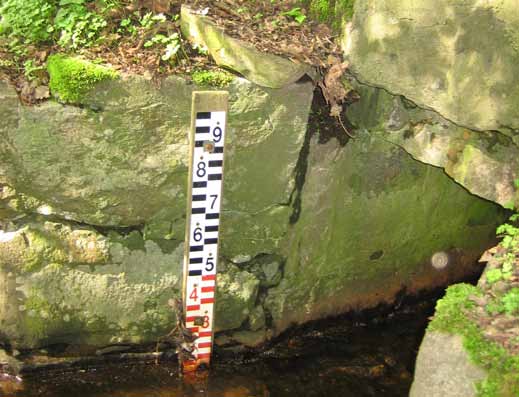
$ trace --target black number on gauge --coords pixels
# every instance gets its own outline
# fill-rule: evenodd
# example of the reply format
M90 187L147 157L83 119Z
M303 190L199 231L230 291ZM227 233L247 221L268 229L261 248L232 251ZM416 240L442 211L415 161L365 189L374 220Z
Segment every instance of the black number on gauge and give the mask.
M199 242L201 241L203 236L202 235L202 229L200 227L196 227L198 228L195 228L193 234L193 238L195 242Z
M205 162L200 162L197 164L197 168L196 175L200 178L204 177L206 174L206 166Z
M215 267L214 258L210 257L208 258L207 259L205 269L207 271L212 271L214 268Z
M222 131L220 127L216 127L213 129L213 133L214 141L219 143L222 138Z
M212 199L210 210L211 208L211 210L214 209L214 206L218 197L218 195L214 194L216 195L210 195L210 196Z

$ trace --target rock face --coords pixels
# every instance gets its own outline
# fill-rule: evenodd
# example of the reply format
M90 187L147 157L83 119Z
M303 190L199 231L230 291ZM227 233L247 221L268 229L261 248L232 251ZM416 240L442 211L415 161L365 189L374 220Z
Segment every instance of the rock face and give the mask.
M476 383L486 378L486 372L470 362L469 356L463 346L463 341L461 336L428 331L421 345L416 363L415 376L409 397L477 397Z
M345 52L351 63L352 68L362 81L387 88L391 92L403 95L419 105L433 109L455 123L477 130L498 130L514 136L519 124L519 77L516 72L516 66L519 61L519 16L515 0L490 1L464 0L423 0L417 1L388 0L381 2L356 1L353 23L346 34Z
M516 2L511 0L493 1L461 0L420 1L388 0L372 2L356 1L353 22L344 27L343 50L355 79L352 83L360 94L362 100L348 109L348 119L354 125L387 142L397 145L421 162L442 168L449 176L472 193L508 208L519 208L519 78L516 72L519 55L519 15ZM461 323L456 330L449 330L448 316L438 308L431 324L445 323L444 328L429 327L419 352L411 396L440 396L517 395L506 379L509 372L518 372L502 357L480 352L479 361L487 364L486 372L469 362L468 351L482 350L489 341L468 338L469 323ZM463 308L458 303L450 308L454 316L463 314ZM482 324L482 335L492 335L492 328ZM493 360L498 370L488 363ZM466 225L475 225L472 218ZM461 335L465 337L464 347Z
M457 182L475 194L488 200L507 206L517 200L517 190L516 181L519 177L519 148L510 137L494 131L480 132L456 125L435 112L418 107L401 96L390 95L386 90L355 84L356 89L363 99L349 108L347 113L350 121L360 128L368 129L380 137L401 147L421 162L440 167Z
M392 301L400 289L405 288L410 292L435 285L443 285L475 270L472 265L478 258L480 246L485 244L493 232L493 224L500 214L496 207L473 197L446 177L439 169L416 162L400 148L364 131L342 148L335 139L321 145L316 135L311 142L306 178L302 193L301 216L292 229L286 245L287 259L284 270L284 277L279 286L269 291L267 306L277 331L281 331L291 324L338 314L345 311ZM445 269L438 271L431 264L432 254L444 251L449 255L449 263Z
M74 221L109 227L146 226L146 237L184 240L185 184L187 172L187 152L191 93L195 87L178 78L169 78L158 88L142 78L135 77L125 80L106 83L83 101L84 109L48 102L36 107L24 107L18 101L15 92L3 82L0 88L0 114L5 121L0 128L0 181L15 189L24 199L13 199L8 207L26 207L33 212L58 216ZM231 96L228 166L224 207L230 214L224 218L227 235L232 237L238 224L244 236L238 241L225 237L224 255L231 258L243 252L253 256L258 253L274 251L286 229L290 209L287 205L294 187L293 174L306 130L306 119L309 111L313 89L311 83L295 84L280 90L262 89L238 78L230 88Z
M256 345L293 324L391 301L403 287L409 292L447 283L474 271L473 261L492 243L495 227L501 220L500 207L469 194L438 169L413 160L399 145L384 137L387 128L375 128L371 124L390 123L392 114L368 117L358 128L356 139L348 141L322 137L316 126L307 126L313 92L313 83L295 83L279 89L264 89L237 77L228 88L231 95L222 223L222 260L217 291L216 328L224 332L217 342ZM33 348L55 343L79 344L97 347L118 343L148 343L169 332L175 320L167 300L179 295L184 227L190 95L197 87L176 76L157 84L136 76L100 83L74 107L49 101L34 107L21 106L13 89L3 82L0 87L0 180L0 325L2 337L18 348ZM438 271L429 262L435 252L445 252L450 262ZM367 95L348 114L352 121L372 105Z
M1 325L3 336L19 347L32 348L52 343L67 343L100 346L118 343L147 343L167 334L175 322L175 316L167 301L180 295L182 272L183 244L160 245L153 240L144 240L137 231L125 236L102 236L93 229L72 227L50 222L42 224L28 225L15 232L0 234L0 281ZM238 269L232 264L219 278L216 330L228 330L239 328L252 311L256 302L260 281L252 274Z
M519 202L518 184L519 176L519 109L519 79L514 71L518 60L519 17L514 1L487 2L469 1L428 1L414 2L391 0L383 2L356 2L354 21L346 27L344 50L352 71L362 83L382 88L361 87L362 95L368 95L372 104L377 107L377 115L363 113L361 123L378 123L378 131L385 131L385 138L399 145L420 161L444 168L450 176L473 193L507 207Z

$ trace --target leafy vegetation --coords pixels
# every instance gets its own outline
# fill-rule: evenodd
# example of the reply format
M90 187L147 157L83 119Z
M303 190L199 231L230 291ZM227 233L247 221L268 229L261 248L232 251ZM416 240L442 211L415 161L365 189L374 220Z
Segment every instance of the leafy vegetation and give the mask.
M59 34L58 43L61 47L66 48L76 49L93 45L99 37L102 30L107 26L107 22L104 16L95 12L90 11L86 6L87 4L86 0L60 0L58 11L54 19L54 28Z
M171 0L153 2L126 0L0 0L0 72L13 82L23 103L31 104L50 97L51 93L63 101L77 103L82 89L77 78L68 88L56 83L56 58L47 65L50 54L77 54L82 59L88 59L102 62L121 72L131 72L154 77L159 74L180 73L191 74L196 84L222 87L229 83L230 77L224 72L213 72L214 66L211 62L206 48L186 46L180 30L179 12L181 3L196 5L210 10L208 16L230 35L244 40L261 51L268 52L326 69L340 57L339 45L333 41L332 32L309 19L308 6L319 1L337 10L353 0L286 0L234 0L239 7L234 8L207 0L188 0L184 2ZM253 28L244 33L241 29L236 29L237 19ZM54 72L54 77L49 77L47 70Z
M305 21L307 17L306 16L302 11L300 7L295 7L288 11L282 13L281 15L288 16L292 17L297 23L301 24Z
M10 46L15 47L24 43L28 44L49 41L55 33L52 22L54 16L57 10L57 6L56 1L40 0L4 0L0 8L0 14L2 18L0 33L8 35L11 39Z

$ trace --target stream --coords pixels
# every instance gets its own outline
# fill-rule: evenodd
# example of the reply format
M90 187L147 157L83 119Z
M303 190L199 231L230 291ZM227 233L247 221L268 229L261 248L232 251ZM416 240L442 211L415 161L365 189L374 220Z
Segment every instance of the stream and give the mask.
M296 396L303 397L340 395L356 397L371 396L407 396L411 385L415 358L428 321L433 312L435 302L439 297L439 293L405 301L392 308L385 307L316 322L287 331L264 349L256 351L238 352L231 349L217 349L212 369L207 378L179 380L176 364L174 360L164 363L114 364L84 368L66 372L57 370L27 374L22 381L6 380L0 383L0 395L11 397L175 397L275 397Z

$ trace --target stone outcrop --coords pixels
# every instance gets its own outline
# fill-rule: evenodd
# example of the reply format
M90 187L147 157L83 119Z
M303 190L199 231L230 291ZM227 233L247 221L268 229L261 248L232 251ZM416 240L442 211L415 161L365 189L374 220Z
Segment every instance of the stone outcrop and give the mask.
M3 206L48 216L55 215L68 220L106 227L145 227L146 238L184 239L185 188L191 92L196 88L177 76L166 79L159 87L139 76L101 84L95 92L83 99L82 107L65 106L50 101L34 107L21 106L13 89L1 82L0 115L5 121L0 128L0 181L23 196L14 196ZM313 87L311 83L295 84L279 90L264 89L237 78L229 89L231 93L228 161L224 207L228 213L224 221L224 256L232 258L243 253L250 256L275 251L286 231L291 209L287 206L294 187L293 174L305 134ZM240 240L229 238L240 228Z
M414 381L410 393L410 397L477 397L476 384L486 378L486 372L471 362L468 354L464 348L462 337L458 335L453 335L436 332L428 332L422 342L417 360Z
M344 47L345 54L351 63L351 68L363 82L386 88L390 92L400 94L421 106L433 109L455 123L477 130L499 130L513 137L519 125L519 77L516 72L516 66L519 61L519 17L515 0L491 1L465 0L429 0L413 1L389 0L381 2L356 1L353 25L348 26Z
M477 199L455 184L438 169L415 161L402 149L368 133L359 131L356 138L342 148L335 139L320 145L318 135L311 140L305 183L303 187L301 216L292 229L285 248L287 259L284 269L284 277L279 286L269 291L267 306L278 333L290 325L391 301L402 288L410 293L437 285L444 285L477 270L473 265L479 256L481 246L486 244L500 213L496 206ZM447 252L450 263L442 270L435 270L431 263L431 258L435 252Z
M356 2L353 22L344 26L343 49L354 79L350 82L363 98L347 110L348 120L358 128L402 148L418 161L441 168L454 180L472 193L510 209L519 208L519 78L516 72L519 55L519 16L515 1L439 0L402 1L391 0L380 2ZM457 284L438 304L435 316L429 327L419 352L411 396L516 396L518 389L516 351L505 351L508 335L517 331L517 312L501 307L507 279L515 287L514 270L490 269L501 278L491 281L502 291L486 295L479 288ZM514 251L507 257L503 252L518 245L509 242L498 249L502 259L507 258L509 268L516 255ZM497 318L496 310L504 318Z
M262 53L249 44L231 37L226 34L206 17L184 4L181 11L181 26L183 34L195 45L200 48L206 49L218 65L232 70L244 76L249 80L263 87L280 88L297 81L306 74L314 74L315 72L311 66L293 62L283 57L267 53Z
M347 112L349 120L360 129L368 129L381 138L401 147L419 161L442 168L449 176L474 194L507 207L517 200L517 179L519 179L519 148L510 137L495 131L481 132L458 126L435 112L418 107L401 96L391 95L385 90L371 87L352 82L363 99L359 102L350 106Z
M384 137L386 130L372 127L373 117L358 123L356 140L323 136L319 126L308 124L314 85L304 81L276 89L262 88L238 77L227 88L231 94L222 222L221 263L216 308L216 329L226 332L217 339L217 343L256 345L294 324L392 301L402 289L412 292L448 283L477 270L472 263L493 241L493 233L502 216L500 207L469 194L438 169L413 160L399 145ZM19 348L32 348L54 343L102 346L117 343L148 343L167 333L176 319L166 303L180 292L182 242L184 237L190 93L198 88L179 77L169 77L158 83L133 75L99 83L74 106L49 101L33 107L22 106L12 88L5 82L0 85L0 114L6 122L0 126L0 210L3 233L0 237L0 323L6 339ZM354 121L373 105L366 94L347 114ZM448 256L447 267L438 270L431 265L431 256L439 251ZM391 122L391 114L380 113L383 124ZM315 115L327 110L316 108Z
M361 123L378 123L379 131L384 130L387 139L399 145L420 161L444 168L450 176L473 193L507 207L519 201L519 155L519 106L519 79L514 69L518 61L519 18L515 12L516 4L512 1L493 2L463 1L434 1L406 2L393 0L382 2L356 2L353 22L345 27L344 51L352 72L363 85L382 88L362 87L362 95L368 95L377 110L375 117L367 113L363 114Z

